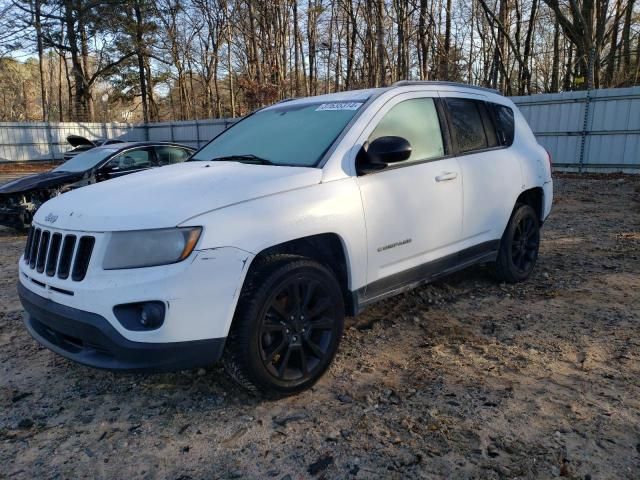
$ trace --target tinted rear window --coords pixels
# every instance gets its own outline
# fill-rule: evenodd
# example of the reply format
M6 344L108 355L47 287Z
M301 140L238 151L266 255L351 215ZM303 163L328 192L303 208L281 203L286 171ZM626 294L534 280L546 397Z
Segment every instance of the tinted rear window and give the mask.
M514 113L512 109L506 106L495 104L489 104L493 112L497 135L499 143L504 146L508 146L512 145L514 138Z
M446 103L449 111L453 133L457 143L459 151L463 153L487 148L487 140L481 116L478 105L478 101L466 99L454 98L447 98Z

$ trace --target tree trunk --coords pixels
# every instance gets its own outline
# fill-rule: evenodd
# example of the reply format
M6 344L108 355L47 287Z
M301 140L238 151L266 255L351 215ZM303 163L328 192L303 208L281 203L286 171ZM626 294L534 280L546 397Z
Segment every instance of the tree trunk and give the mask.
M300 84L299 63L299 59L300 53L298 44L300 36L298 20L298 0L292 0L293 6L293 27L294 31L293 35L294 51L294 96L296 97L300 95Z
M143 34L143 17L139 0L136 0L134 4L134 13L136 21L136 31L135 35L136 41L136 53L138 64L139 84L141 96L143 119L144 124L149 123L149 115L147 97L147 91L145 65L145 50Z
M567 42L568 44L567 60L565 68L565 73L563 81L563 91L568 91L572 90L572 84L571 80L572 72L574 67L573 62L573 45L571 42Z
M376 86L384 86L386 83L385 48L384 41L383 16L384 18L384 5L383 0L376 0L376 45L377 57L378 79Z
M41 0L35 0L34 5L35 26L36 34L38 57L40 84L41 95L42 117L42 121L48 121L49 119L47 104L47 94L44 77L44 52L42 35L41 12Z
M451 60L450 56L451 50L451 14L452 0L446 0L445 23L445 32L444 41L443 54L440 60L441 64L440 72L439 76L441 80L450 80L450 72L449 63Z
M625 19L622 34L622 61L617 63L623 65L622 72L622 78L631 80L631 28L633 16L633 11L635 0L628 0L627 7L625 13ZM640 64L640 59L637 55L635 63ZM638 43L640 46L640 36L638 39Z
M525 40L523 58L521 67L522 73L521 77L522 79L520 88L521 94L531 94L531 73L529 67L529 61L531 53L531 45L537 9L537 0L533 0L531 6L529 23Z
M550 92L555 93L559 91L559 80L560 48L560 29L557 19L554 25L553 49L552 70L551 79Z

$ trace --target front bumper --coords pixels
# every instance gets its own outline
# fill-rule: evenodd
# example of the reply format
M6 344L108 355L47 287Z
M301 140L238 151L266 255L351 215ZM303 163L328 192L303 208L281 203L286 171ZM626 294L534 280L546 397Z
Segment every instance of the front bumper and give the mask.
M135 371L144 370L163 371L189 369L215 363L221 357L226 338L221 338L165 343L136 342L126 339L102 316L56 303L32 292L19 283L18 288L19 297L26 311L25 324L30 334L45 347L67 358L90 367L114 370Z
M76 281L72 277L62 278L32 266L24 260L24 256L19 260L20 283L26 290L60 305L103 317L122 337L132 342L155 343L174 343L226 337L231 324L244 277L253 256L249 253L233 247L225 247L196 251L188 258L175 264L135 269L103 271L102 264L109 233L73 232L43 226L36 223L35 227L45 229L52 234L90 235L95 238L95 244L84 279ZM114 311L114 306L151 301L164 303L166 313L163 324L158 328L147 330L129 328L118 319Z

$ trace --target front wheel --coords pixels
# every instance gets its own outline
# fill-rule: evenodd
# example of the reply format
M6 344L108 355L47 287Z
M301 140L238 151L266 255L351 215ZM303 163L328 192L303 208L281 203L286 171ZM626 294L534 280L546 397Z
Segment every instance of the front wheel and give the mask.
M275 396L289 395L306 389L313 385L327 369L336 353L343 329L344 319L344 304L341 290L332 272L318 262L302 257L287 255L275 255L258 261L249 273L243 289L228 340L223 361L230 376L243 387Z
M501 240L500 248L496 262L496 274L500 280L510 283L516 283L526 280L534 269L538 255L540 240L540 230L538 218L534 209L528 205L518 204L515 209Z

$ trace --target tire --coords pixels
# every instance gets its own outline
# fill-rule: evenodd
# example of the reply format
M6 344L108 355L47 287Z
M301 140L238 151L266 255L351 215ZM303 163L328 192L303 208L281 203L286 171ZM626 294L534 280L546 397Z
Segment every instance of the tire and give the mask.
M495 265L496 276L501 281L512 283L522 282L530 276L535 266L537 260L540 241L540 230L538 218L533 208L524 204L517 204L501 240L499 252Z
M260 260L250 270L241 294L226 345L223 361L227 373L239 384L250 391L262 393L272 397L280 397L297 393L309 388L319 379L329 366L335 355L342 335L344 323L344 301L340 287L333 273L320 263L304 257L289 255L273 255Z

